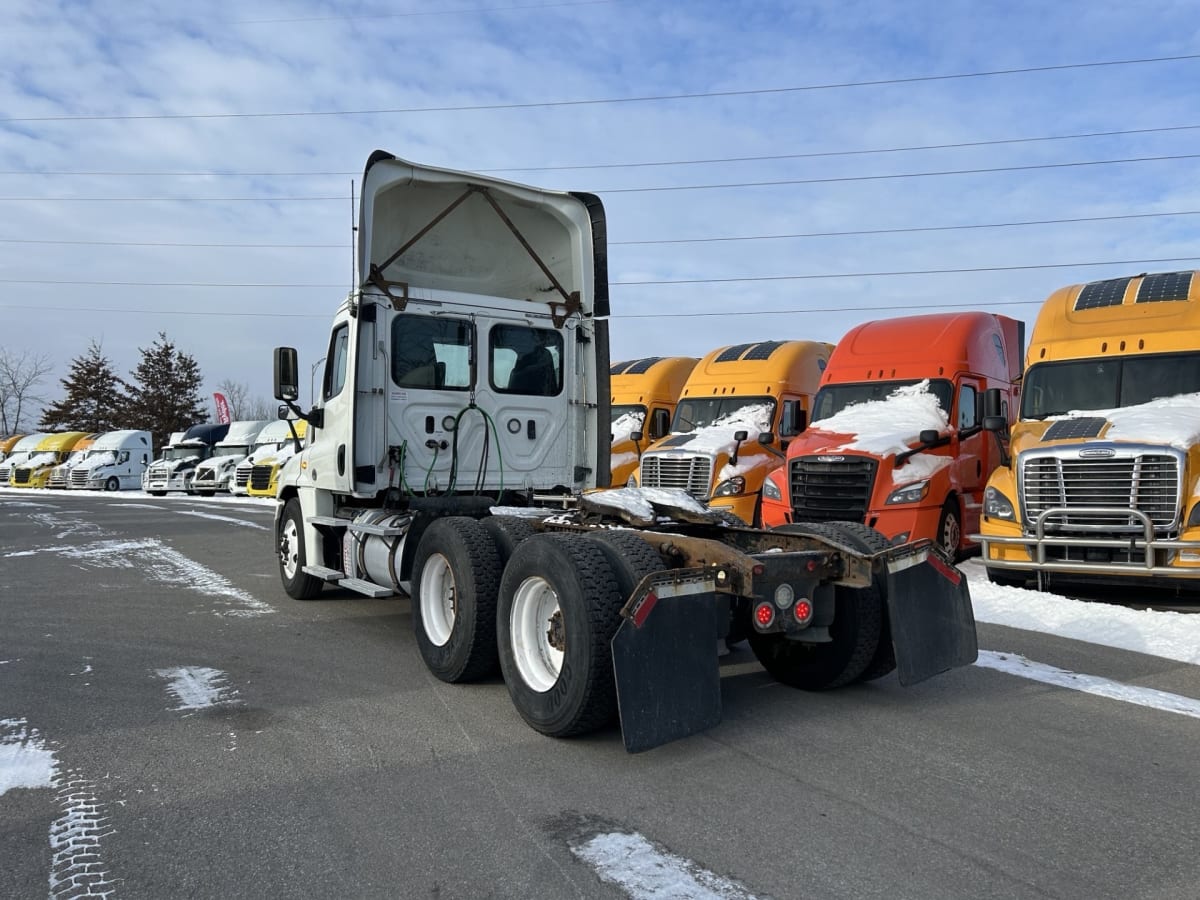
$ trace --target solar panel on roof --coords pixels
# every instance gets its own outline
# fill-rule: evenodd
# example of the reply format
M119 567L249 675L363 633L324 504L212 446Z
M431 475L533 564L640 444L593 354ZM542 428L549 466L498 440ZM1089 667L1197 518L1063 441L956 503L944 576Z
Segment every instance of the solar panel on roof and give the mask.
M756 345L744 356L744 360L765 360L769 358L775 350L782 346L783 341L765 341Z
M1107 423L1106 419L1102 417L1080 417L1055 421L1042 436L1042 440L1052 440L1086 438L1096 437Z
M1145 276L1138 290L1135 303L1151 302L1178 301L1188 300L1192 275L1191 271L1185 272L1159 273Z
M717 357L716 362L724 362L739 359L746 350L754 346L754 343L746 343L735 345L727 348Z
M1095 282L1084 285L1077 298L1074 307L1075 311L1121 305L1127 286L1133 277L1126 277Z
M625 373L630 375L643 374L651 367L662 359L662 357L651 357L634 361L634 363L627 369Z
M619 375L624 374L625 370L636 361L620 361L622 362L613 363L610 368L610 375Z

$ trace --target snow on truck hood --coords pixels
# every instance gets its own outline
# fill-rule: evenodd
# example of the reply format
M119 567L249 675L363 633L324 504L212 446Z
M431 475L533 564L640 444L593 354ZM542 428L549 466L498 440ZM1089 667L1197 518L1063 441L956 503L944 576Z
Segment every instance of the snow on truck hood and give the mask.
M599 201L589 197L539 189L485 176L417 165L378 151L369 160L364 174L358 244L359 270L367 282L375 265L387 282L402 282L420 296L432 291L450 291L538 302L563 301L554 281L567 293L579 292L585 316L593 313L595 266L591 215L601 215ZM492 205L493 200L549 270L551 280L530 254L521 251L512 230ZM606 301L596 314L608 314ZM422 234L443 212L444 217Z
M1101 434L1101 440L1168 445L1185 451L1200 442L1200 393L1189 393L1155 400L1134 406L1105 410L1076 410L1060 416L1049 416L1046 421L1055 421L1082 418L1104 418L1110 424Z

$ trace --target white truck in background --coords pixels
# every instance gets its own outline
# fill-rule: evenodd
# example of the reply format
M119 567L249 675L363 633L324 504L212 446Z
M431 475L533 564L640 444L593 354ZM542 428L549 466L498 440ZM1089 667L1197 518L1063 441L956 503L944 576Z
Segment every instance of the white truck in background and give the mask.
M236 465L234 475L229 487L231 495L243 496L247 495L252 472L256 465L263 464L272 459L286 446L291 442L291 426L287 420L280 419L268 422L259 433L248 456Z
M171 491L188 491L197 465L211 455L213 446L227 434L230 425L206 423L191 426L179 440L174 440L164 448L159 459L150 464L142 480L142 488L153 496L161 496Z
M23 437L14 444L9 453L0 464L0 486L8 486L13 469L27 462L34 454L37 447L45 438L49 437L49 433L39 432Z
M102 434L91 446L86 457L71 470L68 487L74 489L114 491L139 488L153 455L151 432L143 430L119 430Z
M284 590L295 599L312 599L328 584L377 597L409 592L417 647L428 670L442 681L462 683L501 671L516 710L531 727L552 737L590 732L619 717L627 750L640 751L710 727L720 721L719 639L743 633L767 672L784 684L813 691L879 678L897 668L903 685L975 660L977 645L967 581L929 540L894 547L863 523L792 524L775 532L752 528L678 490L631 488L605 491L610 475L607 243L603 205L595 195L544 190L471 173L415 165L379 151L366 163L357 240L361 281L334 313L319 401L308 413L298 407L301 365L294 348L275 349L275 395L309 425L309 438L280 474L275 548Z
M212 456L197 465L190 487L189 492L204 496L211 496L220 491L228 492L234 480L237 466L248 458L258 439L259 434L270 424L270 420L243 420L230 423L227 435L213 446Z

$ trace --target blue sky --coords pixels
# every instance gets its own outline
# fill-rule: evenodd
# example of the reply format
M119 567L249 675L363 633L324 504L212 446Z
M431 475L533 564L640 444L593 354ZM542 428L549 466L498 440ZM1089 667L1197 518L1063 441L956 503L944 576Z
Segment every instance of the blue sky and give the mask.
M0 347L47 354L58 367L43 392L56 400L68 363L95 338L123 373L161 330L200 363L209 392L225 377L248 384L253 395L270 394L270 347L291 343L310 364L324 353L329 318L350 283L350 185L374 148L432 165L495 171L512 180L600 194L609 217L613 358L702 353L726 343L785 337L835 341L858 321L964 305L1033 320L1039 301L1058 286L1126 274L1197 267L1200 214L1200 199L1196 158L1067 166L1063 164L1195 154L1200 59L913 81L925 77L1200 54L1195 6L1189 3L849 2L486 2L189 4L101 2L0 3ZM532 106L553 101L613 100L681 94L727 94L684 99ZM958 226L1133 215L1140 217L994 228ZM882 176L1035 166L1024 170L913 177ZM1135 130L1144 133L1039 141L1021 139ZM431 109L441 110L322 116L312 112ZM925 275L865 275L940 269L991 270ZM780 237L868 230L892 233Z

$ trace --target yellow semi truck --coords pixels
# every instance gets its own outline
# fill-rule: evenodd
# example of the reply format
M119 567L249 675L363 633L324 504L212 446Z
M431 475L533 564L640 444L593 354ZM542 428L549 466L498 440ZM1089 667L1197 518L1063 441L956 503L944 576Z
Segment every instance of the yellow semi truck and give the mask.
M834 346L830 344L804 340L754 342L716 348L699 361L687 381L677 405L670 433L643 453L635 478L630 484L646 488L680 488L713 508L725 509L749 525L761 524L760 490L768 473L784 462L789 441L805 429L812 401Z
M693 357L650 357L616 363L610 368L611 466L611 484L615 486L625 485L636 470L643 447L667 435L680 393L698 361Z
M87 432L73 431L46 435L36 447L28 459L13 467L10 477L10 485L23 488L44 488L53 468L66 461L70 453L79 442L91 436Z
M986 488L979 541L989 577L995 582L1021 585L1034 578L1041 588L1055 581L1107 581L1137 578L1164 584L1200 586L1200 278L1195 271L1134 275L1061 288L1046 299L1034 326L1026 358L1019 417L1010 430L1008 461L993 473ZM984 427L1004 433L1007 429L998 394L986 392Z

